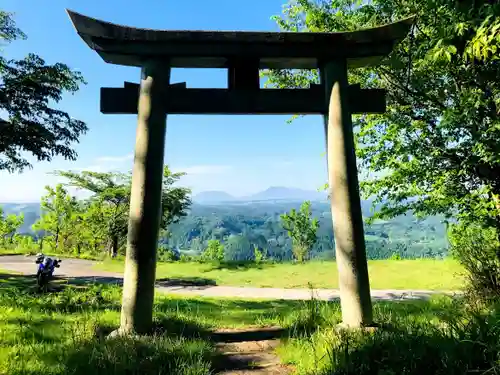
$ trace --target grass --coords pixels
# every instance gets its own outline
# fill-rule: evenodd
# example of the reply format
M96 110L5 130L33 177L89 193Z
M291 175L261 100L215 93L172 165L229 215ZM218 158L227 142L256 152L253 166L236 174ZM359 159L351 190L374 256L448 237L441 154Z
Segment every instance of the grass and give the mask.
M158 263L157 270L157 278L191 279L196 278L217 285L288 288L308 288L309 282L315 288L321 289L338 288L338 276L336 262L328 261L313 261L303 264L284 263L274 264L230 264L214 265L210 264L177 262L169 263ZM420 260L379 260L369 261L370 284L372 289L459 290L464 282L460 276L462 269L458 263L450 259L442 260L418 259ZM108 260L94 266L100 270L123 273L124 264L122 260Z
M376 320L388 326L373 333L365 332L346 334L334 329L340 318L339 304L335 302L270 301L171 297L158 294L155 303L155 334L147 338L133 339L104 339L105 335L119 325L120 287L107 285L59 285L60 291L44 294L34 293L34 278L4 273L0 278L0 374L18 375L107 374L212 374L215 355L214 346L209 337L209 332L215 328L229 328L280 325L288 330L278 351L283 362L293 364L299 374L419 374L426 373L439 374L500 373L500 348L499 337L500 327L498 315L478 315L477 319L465 314L461 301L437 296L429 301L379 302L374 305Z
M387 375L406 374L410 375L425 374L441 375L456 374L500 374L500 309L492 307L473 311L467 310L462 302L441 296L434 298L427 302L379 303L374 305L375 320L383 324L374 331L344 331L334 328L332 323L337 317L326 304L314 304L307 316L316 316L314 328L287 340L277 349L283 363L294 365L298 374L331 375L355 374L360 375L382 374Z

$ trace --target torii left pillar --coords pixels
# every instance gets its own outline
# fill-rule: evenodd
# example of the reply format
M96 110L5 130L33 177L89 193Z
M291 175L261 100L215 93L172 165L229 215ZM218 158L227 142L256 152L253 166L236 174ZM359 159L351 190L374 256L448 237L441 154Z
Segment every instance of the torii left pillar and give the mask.
M165 98L168 94L171 67L167 61L153 61L146 64L142 69L138 107L138 117L131 191L129 220L122 303L121 322L119 333L147 333L152 328L152 317L156 271L156 257L161 210L166 124Z

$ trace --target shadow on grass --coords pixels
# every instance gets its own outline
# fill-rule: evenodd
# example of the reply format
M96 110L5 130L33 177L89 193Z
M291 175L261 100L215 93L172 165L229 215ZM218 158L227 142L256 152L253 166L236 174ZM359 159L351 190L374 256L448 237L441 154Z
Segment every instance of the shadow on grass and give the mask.
M34 276L28 276L16 274L4 274L0 273L0 289L10 288L14 288L19 289L25 291L32 288L32 287L36 286L36 280Z
M118 339L93 341L83 343L69 351L64 362L65 373L70 373L76 375L83 375L94 374L98 375L121 374L183 374L204 375L210 373L213 350L211 345L201 340L192 340L172 339L159 336L143 339L130 339L122 338Z
M154 334L141 337L124 337L108 338L107 336L114 327L103 325L89 327L94 330L82 335L76 335L72 332L68 332L49 342L47 338L17 335L15 345L17 349L29 354L29 361L16 359L9 361L5 369L12 375L32 375L46 373L57 375L69 374L80 375L95 374L99 375L162 374L182 374L207 375L212 373L212 361L215 356L215 349L211 342L203 336L208 336L203 329L194 324L188 328L186 322L173 319L162 319L155 321L156 327ZM29 326L28 331L36 330L39 322L25 321ZM43 345L43 350L29 350L34 343Z
M156 285L160 287L170 287L174 286L185 287L195 287L214 286L216 285L216 281L212 279L205 278L199 277L184 277L182 278L164 278L156 280Z
M232 261L228 262L211 263L209 268L203 272L208 272L218 270L230 270L243 271L251 269L259 269L259 270L276 267L274 263L257 263L253 261Z
M105 284L116 285L123 286L123 278L112 277L108 276L104 276L72 277L60 277L56 276L55 279L63 280L68 282L70 284L80 285L97 284Z
M63 325L63 320L55 317L21 317L5 319L2 323L8 325L14 326L16 331L15 337L4 337L2 341L3 345L15 345L20 341L25 341L41 343L45 344L56 343L60 340L60 335L58 329Z
M120 310L120 305L119 301L109 294L103 293L100 287L96 285L73 285L65 279L56 279L49 284L48 291L42 292L38 287L34 276L14 275L4 275L0 274L0 301L2 307L6 307L19 308L25 311L52 312L67 314L89 311Z

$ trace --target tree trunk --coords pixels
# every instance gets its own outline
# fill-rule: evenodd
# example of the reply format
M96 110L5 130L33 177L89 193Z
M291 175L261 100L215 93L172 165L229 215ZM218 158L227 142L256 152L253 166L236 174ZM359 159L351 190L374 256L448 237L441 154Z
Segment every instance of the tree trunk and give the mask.
M58 249L59 236L59 232L60 232L59 228L56 229L55 238L55 249L56 253Z
M166 121L166 112L164 106L164 99L168 94L168 89L170 74L170 68L166 63L153 62L143 68L138 109L138 120L132 181L126 255L124 279L120 334L141 333L148 333L152 327L153 306L156 266L156 254L160 222Z
M119 240L118 236L114 235L113 234L111 241L112 241L111 246L111 257L114 258L117 256L118 252L118 246Z

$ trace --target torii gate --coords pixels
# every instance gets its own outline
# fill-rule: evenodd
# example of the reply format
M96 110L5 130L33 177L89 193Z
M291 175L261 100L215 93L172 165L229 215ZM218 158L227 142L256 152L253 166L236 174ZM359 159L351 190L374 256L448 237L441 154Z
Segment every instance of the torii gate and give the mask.
M156 265L156 255L160 218L162 178L167 114L320 114L324 116L329 182L339 280L343 324L353 327L372 325L372 310L351 115L355 113L385 113L385 91L378 89L361 89L359 85L348 85L347 67L359 67L379 63L409 31L413 18L375 28L343 33L226 32L155 30L126 27L95 19L67 10L80 37L108 63L142 68L141 84L124 82L124 88L101 88L101 112L107 114L138 114L125 268L121 328L125 332L145 332L151 327ZM321 84L305 89L260 89L258 69L320 69ZM227 68L229 87L225 89L186 88L186 83L170 84L170 68Z

